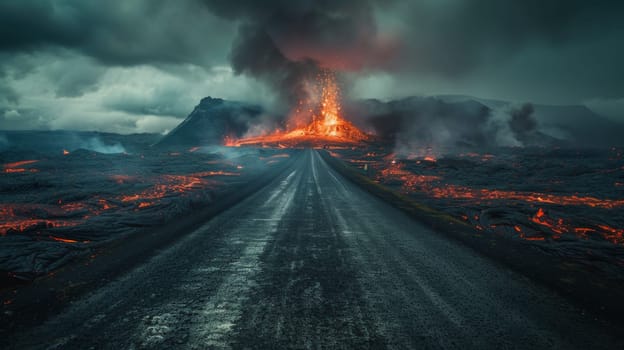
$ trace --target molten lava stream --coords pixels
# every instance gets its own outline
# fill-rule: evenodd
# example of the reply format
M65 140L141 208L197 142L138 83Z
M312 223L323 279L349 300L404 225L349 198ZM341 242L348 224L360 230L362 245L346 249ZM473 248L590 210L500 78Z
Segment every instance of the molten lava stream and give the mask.
M334 74L330 72L324 72L319 77L317 83L320 87L320 101L318 105L310 107L311 121L303 127L297 127L286 131L276 130L270 134L239 139L228 137L224 141L226 146L274 145L278 147L296 147L305 146L319 148L331 144L358 144L371 138L341 116L340 90ZM289 125L301 125L299 118L304 114L299 108L289 119ZM306 106L312 104L300 102L300 105Z
M431 175L417 175L404 168L404 163L392 161L388 167L381 169L376 178L377 182L392 181L400 181L403 191L409 194L419 192L431 198L463 200L471 203L478 204L485 200L519 201L536 204L549 204L563 206L584 206L607 209L619 210L619 207L624 206L624 200L612 199L602 199L594 197L573 195L557 195L553 194L482 189L477 189L449 184L439 184L443 177ZM528 218L531 223L539 225L534 228L541 232L551 232L551 239L559 239L565 234L573 234L582 239L587 239L590 235L597 235L614 244L624 244L624 229L617 228L602 224L596 224L583 227L575 227L563 218L554 219L547 216L543 208L539 208L535 215ZM519 225L514 223L513 229L518 233L521 239L535 241L545 241L545 236L528 236ZM462 219L467 222L469 217L463 214ZM477 229L482 230L482 226L476 225Z
M30 172L38 172L38 169L32 168L24 168L23 166L29 165L38 162L38 160L23 160L25 161L21 161L10 163L4 164L3 168L5 173L21 173L29 171Z
M618 229L602 224L596 225L596 228L588 227L575 227L566 222L562 217L557 220L547 217L545 211L541 208L539 208L536 214L530 218L530 221L541 226L545 227L555 233L553 236L554 239L559 239L564 233L572 233L580 238L587 239L589 234L597 234L604 239L609 241L614 244L624 244L624 229Z
M417 175L405 169L403 164L391 163L388 167L381 170L380 174L377 178L378 181L395 179L403 182L403 190L408 193L421 191L431 197L441 199L454 199L467 200L475 202L486 200L507 200L558 205L579 205L598 208L613 209L624 206L624 199L605 199L588 196L553 194L534 192L526 192L480 188L474 188L450 184L441 184L437 185L432 182L441 180L440 176L421 175Z

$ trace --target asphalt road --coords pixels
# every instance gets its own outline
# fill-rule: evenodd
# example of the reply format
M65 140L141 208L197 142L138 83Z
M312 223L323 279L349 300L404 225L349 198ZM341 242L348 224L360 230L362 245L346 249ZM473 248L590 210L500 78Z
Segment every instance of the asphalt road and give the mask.
M10 341L13 348L103 349L180 348L196 349L247 348L322 348L513 349L584 349L617 348L623 346L581 311L550 291L428 228L350 183L332 170L315 151L305 151L295 165L271 184L153 256L148 262L79 300L40 326L14 335Z

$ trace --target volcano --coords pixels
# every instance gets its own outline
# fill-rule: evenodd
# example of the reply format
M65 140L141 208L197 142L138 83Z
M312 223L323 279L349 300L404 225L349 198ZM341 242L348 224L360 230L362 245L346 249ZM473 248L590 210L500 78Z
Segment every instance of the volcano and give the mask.
M303 101L298 104L300 108L296 109L289 119L289 125L302 125L288 130L276 130L272 133L264 135L247 137L238 139L232 138L226 138L225 146L250 146L296 148L303 147L322 148L320 147L346 145L351 146L362 144L373 138L359 129L352 123L341 116L340 89L333 73L326 72L319 76L317 82L320 92L309 101ZM306 118L307 113L312 114L309 123L304 124L300 121Z
M159 148L167 149L186 148L203 145L221 145L223 142L223 135L231 135L242 136L247 130L249 124L253 124L264 112L262 107L256 105L238 101L227 101L219 98L205 97L200 102L183 122L161 139L156 145Z

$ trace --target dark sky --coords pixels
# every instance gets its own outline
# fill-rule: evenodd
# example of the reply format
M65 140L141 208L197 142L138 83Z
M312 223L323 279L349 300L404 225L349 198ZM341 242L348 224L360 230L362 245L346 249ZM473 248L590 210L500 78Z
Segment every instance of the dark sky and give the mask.
M99 1L80 0L0 1L0 129L74 129L122 132L163 132L175 126L206 95L278 105L287 103L299 92L301 79L321 68L334 68L349 82L346 96L357 97L398 98L411 95L461 94L512 101L557 104L583 104L613 119L624 120L624 1L455 0L387 1L364 0L320 1L192 0L121 0Z

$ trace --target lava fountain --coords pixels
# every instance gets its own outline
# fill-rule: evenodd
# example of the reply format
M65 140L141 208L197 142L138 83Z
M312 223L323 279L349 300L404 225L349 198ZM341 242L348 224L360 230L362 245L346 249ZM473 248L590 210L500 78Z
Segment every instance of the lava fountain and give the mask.
M319 88L317 105L308 109L304 108L312 104L308 101L301 101L297 110L290 116L288 125L296 125L292 128L284 130L279 129L269 134L236 139L227 137L225 141L225 146L254 146L291 148L300 147L310 147L319 148L327 146L344 145L357 145L369 140L371 136L363 132L350 122L344 119L341 115L340 89L333 72L326 71L318 75L316 84ZM301 126L300 118L307 113L311 114L311 121L306 125Z

